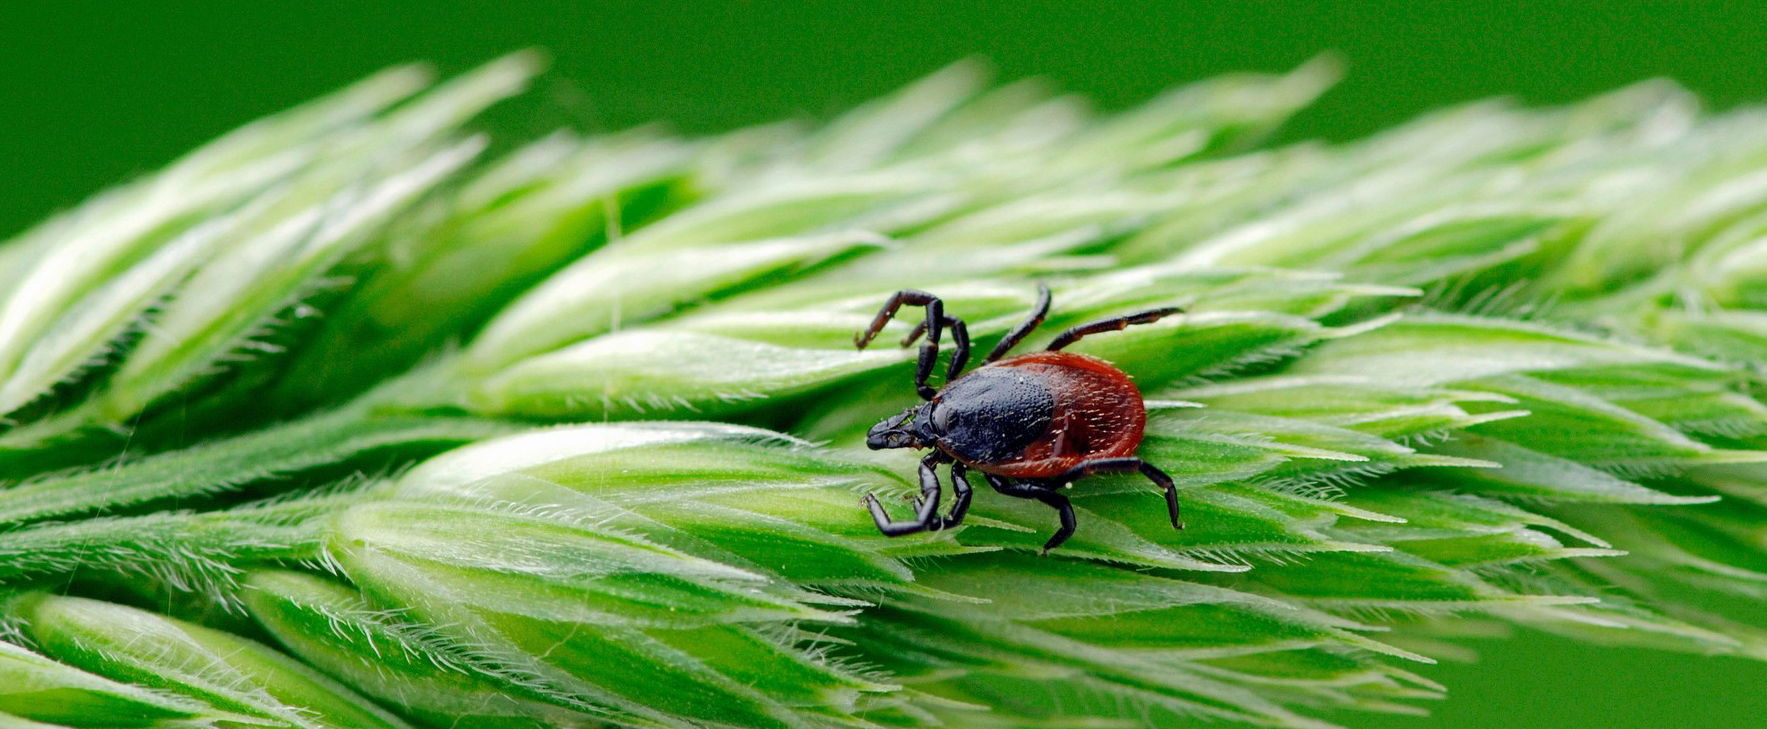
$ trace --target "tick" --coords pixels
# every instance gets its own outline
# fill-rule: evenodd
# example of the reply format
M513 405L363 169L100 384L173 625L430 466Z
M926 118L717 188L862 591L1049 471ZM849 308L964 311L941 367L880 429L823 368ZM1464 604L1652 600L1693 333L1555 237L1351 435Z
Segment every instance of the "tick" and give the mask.
M978 470L993 489L1008 496L1039 501L1058 511L1061 526L1044 545L1043 554L1063 544L1077 529L1072 505L1060 490L1092 474L1139 472L1163 489L1172 525L1182 530L1176 487L1169 475L1134 455L1145 434L1146 412L1139 390L1126 374L1101 358L1060 351L1087 336L1152 322L1182 311L1178 308L1156 309L1081 325L1064 331L1044 350L1010 357L1005 356L1046 320L1052 300L1048 288L1042 285L1032 313L993 348L980 367L962 374L971 352L967 328L963 320L945 314L941 299L923 291L902 289L889 298L866 330L855 335L855 345L863 350L904 305L925 307L925 317L900 344L907 348L924 334L913 383L924 402L878 423L869 430L866 444L872 449L932 449L920 460L920 490L912 520L894 521L873 494L864 499L879 531L888 536L947 529L961 524L971 503L970 469ZM953 347L943 388L935 389L926 384L938 358L941 335L949 329ZM950 463L953 503L949 514L940 517L941 485L936 468Z

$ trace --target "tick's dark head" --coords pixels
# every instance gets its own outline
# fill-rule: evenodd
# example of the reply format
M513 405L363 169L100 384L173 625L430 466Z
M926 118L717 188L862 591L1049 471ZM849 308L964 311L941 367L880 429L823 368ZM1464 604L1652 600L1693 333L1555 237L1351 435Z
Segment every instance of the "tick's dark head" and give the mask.
M898 414L876 424L868 432L866 442L868 447L875 450L902 448L925 448L933 445L939 435L933 429L931 414L934 404L929 402L911 407Z

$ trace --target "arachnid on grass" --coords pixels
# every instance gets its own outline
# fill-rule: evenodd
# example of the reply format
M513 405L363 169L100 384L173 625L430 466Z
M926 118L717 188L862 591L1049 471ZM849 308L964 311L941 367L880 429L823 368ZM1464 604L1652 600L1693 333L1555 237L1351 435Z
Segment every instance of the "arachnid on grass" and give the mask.
M648 129L588 137L566 130L477 163L476 110L524 85L533 65L518 57L435 88L409 67L243 130L0 245L0 727L271 726L311 729L656 729L1092 726L1325 729L1443 695L1434 659L1511 623L1579 640L1767 660L1767 490L1767 244L1767 108L1709 112L1673 85L1650 83L1567 108L1476 103L1360 140L1261 142L1336 78L1329 65L1205 81L1130 110L1097 113L1033 84L992 89L962 66L826 124L782 124L699 140ZM1016 458L1053 428L1064 397L1145 394L1145 439L1123 449L1170 472L1196 528L1178 535L1136 476L1060 490L1087 524L1051 561L1033 556L1056 526L1045 505L1004 499L979 504L960 539L892 539L864 526L854 494L896 492L911 465L881 465L858 444L902 391L904 350L848 346L904 276L943 297L924 374L930 404L873 437L883 447L927 443L955 471ZM1119 333L945 377L955 340L974 334L975 367L1037 299L1026 275L1060 276L1063 308L1020 353L1078 323L1181 302L1186 314ZM1014 388L1058 374L1114 381L1093 369L1051 367L1081 349L1134 376L1134 387ZM912 524L948 527L953 496ZM886 334L894 345L923 315L912 309ZM1736 660L1725 667L1746 686L1763 668Z
M901 290L890 297L867 329L855 336L855 345L862 350L905 304L925 307L926 317L901 344L909 347L924 333L914 383L924 402L882 421L869 430L866 443L871 449L932 448L918 468L921 491L914 519L894 522L872 494L864 499L880 531L888 537L959 526L969 508L972 492L966 473L974 467L996 491L1011 497L1037 500L1057 510L1061 526L1042 547L1045 554L1073 535L1077 522L1069 499L1059 491L1077 480L1098 473L1139 472L1163 489L1173 527L1182 529L1176 486L1165 472L1133 455L1143 438L1147 414L1139 391L1126 374L1100 358L1060 350L1089 335L1153 322L1182 309L1160 308L1080 325L1064 331L1043 351L1004 357L1047 318L1051 300L1049 288L1040 286L1038 300L1031 314L1000 341L976 370L961 374L971 352L967 326L961 319L946 315L940 298L918 290ZM954 346L944 387L936 390L927 384L938 354L942 330L950 329ZM941 487L935 468L950 462L954 504L947 516L939 516Z

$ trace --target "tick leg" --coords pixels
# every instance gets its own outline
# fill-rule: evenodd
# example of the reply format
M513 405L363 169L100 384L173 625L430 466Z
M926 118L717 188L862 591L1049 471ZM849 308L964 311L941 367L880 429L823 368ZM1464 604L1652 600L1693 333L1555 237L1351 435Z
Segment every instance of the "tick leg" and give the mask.
M901 290L892 295L881 308L867 329L854 335L854 343L857 348L863 350L895 315L902 305L925 306L926 314L922 327L926 333L926 341L920 349L917 365L915 381L917 393L925 400L930 400L937 392L926 384L936 360L942 325L945 320L942 301L930 293L914 290Z
M971 485L968 480L968 467L961 463L952 463L951 476L954 501L949 515L940 519L935 519L935 523L929 524L928 531L936 531L959 526L965 517L970 506L973 494ZM922 496L916 498L914 503L917 511L922 508L926 497Z
M937 516L940 500L940 484L935 467L943 461L941 452L935 451L922 459L919 471L921 495L917 502L916 516L913 520L893 521L874 495L866 494L864 501L870 512L879 531L886 536L897 536L925 531L935 531L944 527L943 520Z
M952 331L953 352L947 368L946 378L947 382L956 378L964 368L970 356L970 342L966 324L959 318L946 316L942 321L943 325ZM922 321L916 325L910 333L901 343L902 348L910 346L926 331L926 322Z
M949 318L947 324L952 329L953 349L952 357L949 362L946 376L947 382L957 377L962 371L970 356L970 342L966 324L961 319Z
M961 463L954 463L951 468L951 472L954 501L951 511L939 528L944 529L960 525L965 517L970 506L972 495L972 490L968 478L968 467Z
M855 335L854 342L857 348L864 349L896 314L902 305L915 305L928 307L928 321L936 320L934 314L942 314L942 302L935 296L926 292L915 290L901 290L892 295L881 308L867 329ZM938 308L937 312L933 311L934 306Z
M1004 337L991 351L984 361L984 364L994 362L1004 356L1046 320L1051 304L1051 292L1045 284L1039 284L1037 301L1028 317Z
M1058 351L1078 341L1086 336L1105 332L1122 330L1132 325L1152 323L1172 314L1182 313L1184 309L1177 307L1150 310L1076 326L1061 333L1048 347L1048 351Z
M987 482L998 492L1011 497L1037 500L1057 510L1061 525L1045 544L1042 550L1043 555L1058 547L1073 535L1078 524L1070 501L1064 494L1046 486L1030 483L1020 483L992 474L986 474Z
M1087 476L1102 473L1122 473L1139 472L1163 490L1167 503L1171 524L1176 529L1184 529L1183 523L1180 518L1180 509L1176 486L1170 476L1160 469L1138 458L1137 457L1099 459L1082 463L1066 471L1062 475L1051 480L1059 484L1071 483Z

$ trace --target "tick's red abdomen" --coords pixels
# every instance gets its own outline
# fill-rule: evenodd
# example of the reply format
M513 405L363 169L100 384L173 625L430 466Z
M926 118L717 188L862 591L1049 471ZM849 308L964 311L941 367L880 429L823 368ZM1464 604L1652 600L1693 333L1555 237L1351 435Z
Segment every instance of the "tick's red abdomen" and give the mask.
M1082 462L1094 459L1132 457L1143 438L1146 416L1140 392L1128 376L1104 360L1081 354L1056 351L1041 351L1003 359L981 369L1008 368L1022 371L1028 378L1044 386L1053 398L1053 414L1046 433L1026 447L1020 456L993 463L968 463L979 470L1012 478L1037 479L1057 476Z

